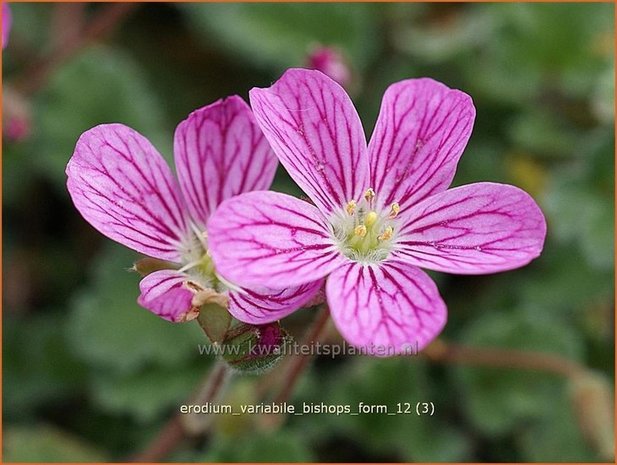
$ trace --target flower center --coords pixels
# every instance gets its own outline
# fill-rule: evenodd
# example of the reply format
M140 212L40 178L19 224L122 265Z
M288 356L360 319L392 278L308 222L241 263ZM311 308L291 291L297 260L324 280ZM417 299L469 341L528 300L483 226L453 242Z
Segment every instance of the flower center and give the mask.
M202 256L197 265L193 270L196 273L201 277L206 279L210 283L210 287L214 289L218 290L221 284L217 276L213 261L209 253L206 251Z
M212 259L207 248L207 233L199 231L195 228L183 255L183 264L181 271L185 272L189 275L202 287L208 289L212 289L218 292L222 292L226 290L225 284L221 282L218 276Z
M389 254L392 249L395 238L397 217L400 211L399 203L394 203L388 208L376 207L375 202L376 195L373 189L369 187L359 201L351 199L339 213L335 215L331 221L333 233L343 254L356 261L365 262L376 262L384 260Z

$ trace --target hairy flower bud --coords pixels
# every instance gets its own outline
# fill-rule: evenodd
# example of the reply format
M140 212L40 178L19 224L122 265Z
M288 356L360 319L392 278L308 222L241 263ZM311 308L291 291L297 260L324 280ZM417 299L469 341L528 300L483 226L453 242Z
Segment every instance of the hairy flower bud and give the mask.
M257 374L262 373L273 367L285 354L284 346L290 344L293 338L276 322L259 326L239 323L228 331L222 343L223 348L222 352L223 358L231 367L243 373L252 373Z
M349 65L342 52L335 48L323 46L318 46L311 51L307 58L307 67L313 69L319 70L338 83L342 86L346 88L351 84L352 78L352 73Z

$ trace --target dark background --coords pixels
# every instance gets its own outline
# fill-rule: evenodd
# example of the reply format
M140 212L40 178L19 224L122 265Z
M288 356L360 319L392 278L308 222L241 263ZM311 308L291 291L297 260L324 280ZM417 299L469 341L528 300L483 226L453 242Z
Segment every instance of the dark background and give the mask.
M612 431L601 415L610 412L614 380L613 285L614 111L613 4L143 4L117 21L115 28L92 42L59 55L64 46L84 42L80 33L110 5L12 4L13 30L3 57L4 100L3 181L3 407L4 461L72 461L121 460L145 446L205 375L212 362L196 350L204 338L196 324L171 325L136 305L138 276L125 271L139 255L100 236L75 211L66 192L64 168L80 133L101 122L122 122L145 134L170 160L173 129L192 110L232 93L246 97L249 88L269 86L288 67L304 65L309 49L318 44L338 47L347 57L355 75L352 95L369 134L386 86L403 78L429 76L471 94L478 110L474 133L460 164L455 184L482 181L510 182L530 192L547 214L548 236L543 256L523 269L491 276L463 277L435 274L450 315L442 340L490 351L504 348L553 353L586 367L582 379L526 370L437 363L425 357L378 359L359 357L319 358L298 387L292 400L341 404L433 401L435 416L293 416L278 432L267 429L258 417L217 418L207 438L182 445L170 459L191 461L612 461ZM263 377L237 377L231 383L226 401L251 404L263 386ZM292 333L300 335L313 316L305 310L284 321ZM273 189L298 193L282 169ZM333 331L328 340L340 341Z

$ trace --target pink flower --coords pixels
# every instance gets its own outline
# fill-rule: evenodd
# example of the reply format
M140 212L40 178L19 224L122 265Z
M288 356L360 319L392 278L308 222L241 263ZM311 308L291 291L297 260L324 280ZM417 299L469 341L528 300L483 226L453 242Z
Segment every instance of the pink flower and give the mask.
M79 139L66 171L68 176L67 187L76 208L91 225L108 237L130 248L154 258L173 262L176 267L153 272L140 282L139 304L165 319L174 322L185 321L196 317L200 306L208 302L228 301L230 314L243 316L249 314L256 318L261 314L285 316L312 298L319 290L317 282L286 289L276 284L270 288L258 286L248 290L237 288L218 276L208 252L208 237L205 227L210 216L224 200L241 193L268 188L274 177L277 161L256 123L248 105L239 97L233 96L195 111L177 127L174 140L174 151L178 182L174 178L168 165L149 141L137 132L121 124L105 124L86 131Z
M7 45L12 22L12 17L10 9L7 3L3 1L2 6L2 48L4 49Z
M254 88L250 93L254 114L278 158L295 181L310 197L316 206L290 196L272 192L253 192L225 201L209 221L211 254L221 275L243 285L300 285L327 278L326 293L332 317L341 334L351 343L377 355L391 355L426 346L445 327L447 309L432 279L419 268L461 274L493 273L521 267L540 255L547 230L543 214L530 196L514 186L483 182L446 190L454 177L456 165L471 134L475 111L470 96L428 78L400 81L387 89L372 138L367 146L362 125L349 97L340 86L318 71L291 69L269 89ZM279 317L265 312L257 317L247 314L237 316L246 322L264 323Z
M307 61L307 68L319 70L338 83L345 88L351 83L352 75L349 65L341 52L335 48L322 46L317 46L309 55Z

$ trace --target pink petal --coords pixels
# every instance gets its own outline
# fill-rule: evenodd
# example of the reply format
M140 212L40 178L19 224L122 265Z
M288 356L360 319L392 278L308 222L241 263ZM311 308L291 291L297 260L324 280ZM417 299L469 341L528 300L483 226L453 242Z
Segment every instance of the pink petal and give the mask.
M245 289L241 292L229 292L229 312L240 321L257 325L274 322L281 319L309 303L315 296L323 284L323 280L319 280L296 287L292 287L281 290L262 288Z
M138 299L138 304L164 319L173 322L181 322L191 318L192 310L191 302L194 295L184 284L190 279L187 275L174 270L161 270L150 274L140 282L140 289L141 293Z
M394 260L377 264L367 264L353 263L345 265L332 273L327 280L326 291L332 317L334 322L342 336L350 343L366 350L369 355L388 356L404 353L414 354L432 341L441 331L447 319L447 310L435 284L428 275L416 267Z
M177 185L169 168L162 157L147 139L132 129L120 124L105 124L88 130L79 138L73 155L66 168L68 191L77 209L92 226L108 237L146 255L166 260L179 261L180 242L186 230L183 206Z
M387 206L397 201L403 209L414 204L430 195L443 191L449 186L454 176L458 161L470 137L475 116L475 110L471 98L463 92L451 89L429 78L404 80L392 85L385 92L376 126L368 148L371 170L370 174L372 186L377 193L380 201Z
M521 267L540 255L546 234L546 224L543 214L533 199L521 189L508 185L492 183L476 183L449 190L431 197L414 206L406 212L406 222L399 234L396 254L415 265L434 270L462 274L477 274L492 273Z
M290 175L311 198L320 209L326 213L342 208L349 200L358 199L367 186L368 160L366 156L366 141L359 117L350 99L341 86L317 70L290 69L270 88L263 89L255 88L250 91L250 101L257 120L277 156Z
M274 177L278 161L260 130L248 105L239 96L232 96L195 111L177 127L174 143L174 149L177 171L181 189L193 219L205 226L210 215L223 200L243 192L268 189Z
M277 288L300 285L319 280L347 260L340 254L328 232L325 219L318 209L306 202L285 194L262 191L243 194L223 202L210 219L207 227L210 251L218 273L232 282L245 287L262 286Z

